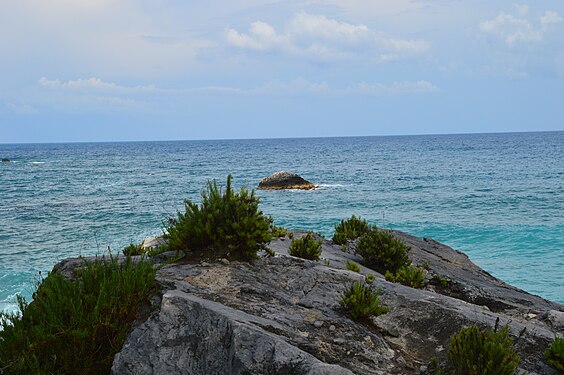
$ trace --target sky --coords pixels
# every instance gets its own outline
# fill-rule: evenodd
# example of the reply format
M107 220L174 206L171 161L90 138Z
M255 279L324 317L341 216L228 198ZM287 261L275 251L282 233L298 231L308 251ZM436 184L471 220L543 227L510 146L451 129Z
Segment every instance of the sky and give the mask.
M564 130L564 0L517 2L490 0L284 0L220 0L207 2L184 0L0 0L0 143L214 139L462 133Z

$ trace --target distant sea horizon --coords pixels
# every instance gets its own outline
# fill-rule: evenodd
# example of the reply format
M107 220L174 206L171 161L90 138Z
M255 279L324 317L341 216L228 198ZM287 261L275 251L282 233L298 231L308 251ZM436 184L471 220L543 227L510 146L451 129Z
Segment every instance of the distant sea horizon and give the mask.
M311 229L331 238L335 223L353 214L361 216L376 226L404 231L417 236L433 238L467 254L473 262L507 283L560 303L564 303L564 131L529 132L288 138L30 143L0 143L0 157L13 161L0 164L0 310L14 311L18 292L30 299L40 272L44 275L62 258L100 254L110 247L115 254L131 242L140 242L143 238L162 234L162 222L182 208L184 197L199 202L201 192L208 180L215 179L223 186L228 174L233 174L235 187L255 188L260 179L279 170L294 172L321 186L315 191L257 191L263 212L273 217L275 224L294 229Z
M237 138L205 138L183 139L144 139L136 140L132 139L116 140L63 140L31 142L0 142L0 145L30 145L53 144L80 144L103 143L131 143L170 142L187 142L210 141L239 141L282 140L305 139L319 139L336 138L340 139L353 138L393 137L407 137L430 136L453 136L476 135L493 135L497 134L501 135L506 134L508 135L513 134L557 133L564 132L564 129L560 130L534 130L514 131L472 132L450 133L430 133L396 134L360 135L338 135L304 136L280 137L261 137L251 138L247 137Z

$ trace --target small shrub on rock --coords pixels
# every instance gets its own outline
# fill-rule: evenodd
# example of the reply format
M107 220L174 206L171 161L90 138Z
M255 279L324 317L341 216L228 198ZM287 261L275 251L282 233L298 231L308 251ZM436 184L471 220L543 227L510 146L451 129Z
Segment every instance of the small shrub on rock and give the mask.
M373 283L375 280L375 275L373 274L369 274L365 275L365 282L369 284Z
M231 187L232 176L228 175L225 193L220 189L215 181L208 183L207 191L202 191L202 202L199 206L186 198L185 203L185 213L178 213L176 219L171 219L165 235L170 250L200 250L204 249L212 251L214 256L227 255L237 259L250 259L257 258L257 251L264 248L272 238L270 230L271 226L271 219L267 217L258 209L259 199L254 194L254 189L250 192L243 188L237 193Z
M287 229L284 227L280 227L273 225L271 225L271 233L273 238L278 238L285 237L288 233Z
M296 239L292 239L289 250L290 255L306 259L313 260L319 260L322 250L321 251L322 240L317 240L314 236L312 232L308 231L306 235Z
M549 348L544 354L545 358L550 365L564 374L564 338L556 338Z
M352 285L345 290L340 301L340 305L343 307L348 316L356 320L362 320L367 318L372 315L377 316L388 312L388 308L380 305L379 298L381 294L381 290L377 290L371 285L364 285L359 281L355 281Z
M448 354L450 374L463 375L513 375L520 361L520 359L513 346L513 341L509 334L509 328L506 326L496 332L487 331L476 326L472 326L462 329L451 337Z
M373 228L369 233L361 237L358 241L355 253L361 255L364 260L364 264L368 267L383 273L387 271L395 273L400 267L411 264L407 254L410 249L403 241L395 237L389 232Z
M351 218L341 220L339 224L335 226L335 233L332 239L333 242L337 244L345 244L349 240L355 239L369 232L370 231L370 227L366 220L360 218L352 214Z
M400 283L407 286L414 288L422 288L426 285L425 280L424 269L413 265L404 265L397 270L395 274L389 271L386 271L385 278L387 281Z
M131 244L125 247L122 251L124 255L129 256L135 256L145 254L145 249L143 249L142 244L138 244L132 243Z
M348 261L346 265L346 268L354 272L360 272L360 266L356 263L352 261Z

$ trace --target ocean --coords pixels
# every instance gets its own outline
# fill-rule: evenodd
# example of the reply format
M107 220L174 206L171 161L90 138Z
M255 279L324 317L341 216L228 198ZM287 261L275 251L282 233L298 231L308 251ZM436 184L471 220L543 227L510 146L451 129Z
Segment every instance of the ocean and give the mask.
M164 220L183 208L183 198L198 201L207 181L214 178L223 186L229 173L233 175L235 187L255 188L261 178L280 170L290 170L322 187L313 191L257 191L263 212L273 217L275 224L294 229L311 229L331 238L336 223L352 214L359 215L378 227L398 229L422 237L430 237L466 253L472 261L505 282L560 303L564 303L564 132L529 133L239 140L42 144L0 144L0 158L9 158L11 162L0 164L0 311L15 311L15 295L21 293L29 300L38 280L62 258L100 254L110 248L115 254L130 243L161 234Z

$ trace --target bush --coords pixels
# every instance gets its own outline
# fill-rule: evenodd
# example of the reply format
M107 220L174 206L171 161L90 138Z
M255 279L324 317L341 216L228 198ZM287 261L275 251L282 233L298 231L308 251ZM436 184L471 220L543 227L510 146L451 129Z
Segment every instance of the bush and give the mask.
M411 264L407 254L410 249L404 242L397 238L387 231L383 231L373 228L370 232L359 239L355 252L363 257L363 263L368 267L383 273L387 271L395 273L400 267Z
M124 255L129 256L134 256L141 255L146 253L145 249L143 249L142 244L129 243L131 244L127 246L122 250L122 251Z
M351 218L341 220L339 224L335 226L335 232L332 241L337 244L345 244L349 240L357 238L370 231L370 227L366 220L360 218L352 214Z
M308 231L307 234L297 239L292 239L289 250L290 255L306 259L313 260L319 260L322 250L321 251L322 240L316 240L313 235L313 233Z
M548 363L556 369L564 373L564 338L556 338L552 344L544 354L545 357Z
M354 272L360 272L360 266L356 263L352 261L348 261L346 265L346 268Z
M426 285L425 281L424 270L425 269L417 267L413 265L404 265L397 270L395 274L389 271L386 271L385 278L387 281L400 283L407 286L414 288L421 288Z
M348 315L353 319L360 320L365 319L372 315L377 316L388 312L388 308L384 306L380 306L379 298L382 290L376 290L370 285L362 285L360 281L356 281L344 291L341 299L340 304L345 310Z
M375 275L371 274L367 274L366 276L365 274L365 282L369 284L373 283L375 280Z
M461 329L459 333L452 336L450 342L448 356L450 364L450 373L460 375L513 375L520 361L520 359L513 347L513 341L509 335L509 331L507 326L496 332L491 332L483 330L476 326L472 326Z
M57 272L49 274L38 287L32 303L28 304L19 296L18 301L21 314L8 314L0 313L0 373L9 374L98 374L109 373L114 356L121 348L131 324L138 316L139 307L155 290L155 272L150 264L144 261L135 263L129 258L120 266L116 258L87 262L81 270L80 275L76 281L70 281Z
M273 238L278 238L285 237L288 233L287 229L283 227L278 227L274 225L271 225L271 234Z
M254 194L254 189L250 192L242 188L237 194L231 187L232 176L228 175L227 184L224 194L218 187L215 180L208 182L207 191L202 191L202 204L199 206L186 198L185 202L185 213L178 213L176 219L171 219L165 235L168 240L170 250L211 250L214 256L225 255L238 259L248 259L257 258L257 251L265 248L266 243L270 242L272 237L270 231L271 219L267 217L258 209L259 199Z

